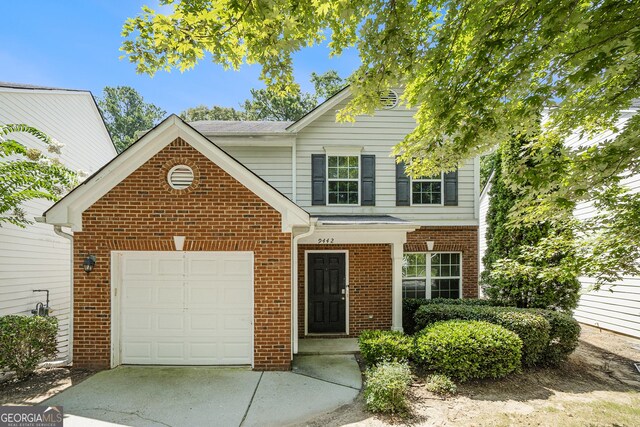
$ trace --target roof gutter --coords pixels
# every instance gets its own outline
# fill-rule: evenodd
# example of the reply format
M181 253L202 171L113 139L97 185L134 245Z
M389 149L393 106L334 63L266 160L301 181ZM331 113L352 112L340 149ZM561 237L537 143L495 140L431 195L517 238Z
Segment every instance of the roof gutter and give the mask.
M74 243L73 235L62 231L62 226L58 225L53 225L53 229L55 234L70 241L70 278L69 299L70 303L69 312L69 321L68 344L68 354L65 362L67 365L71 365L73 361L73 335L74 291L74 248L73 241ZM35 217L36 222L42 223L46 223L46 217L42 216L38 217Z

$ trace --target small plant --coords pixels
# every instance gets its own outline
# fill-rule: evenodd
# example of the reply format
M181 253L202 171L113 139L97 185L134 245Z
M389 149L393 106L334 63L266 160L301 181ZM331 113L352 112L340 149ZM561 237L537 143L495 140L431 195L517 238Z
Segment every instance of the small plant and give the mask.
M373 412L392 413L401 413L407 411L407 400L406 396L408 388L412 378L410 369L407 362L390 361L384 361L366 371L366 384L364 392L365 403L368 409Z
M15 372L18 379L23 380L33 373L38 364L54 356L57 352L56 343L58 324L56 317L45 317L35 316L31 317L14 315L0 317L0 368Z
M412 358L413 348L413 339L399 331L373 330L362 331L358 339L360 351L363 358L368 365L374 365L384 360L391 360L404 361Z
M486 322L453 320L442 322L438 322L426 328L416 336L415 358L422 367L440 374L445 374L462 381L474 378L500 378L518 370L521 365L521 357L522 341L516 334L503 327Z
M457 390L456 384L451 380L448 376L440 374L433 374L428 377L425 386L426 390L433 393L444 396L448 396L456 394Z

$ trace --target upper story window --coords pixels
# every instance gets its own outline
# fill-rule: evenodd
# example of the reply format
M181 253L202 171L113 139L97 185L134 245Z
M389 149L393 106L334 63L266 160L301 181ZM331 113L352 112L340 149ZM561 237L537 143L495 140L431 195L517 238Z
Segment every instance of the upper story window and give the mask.
M438 253L405 253L403 259L402 279L403 283L403 298L451 298L455 299L461 297L461 252L440 252Z
M330 156L327 156L327 178L328 204L341 205L359 205L359 200L360 162L359 156L347 156L343 155L335 156Z
M443 179L442 173L434 176L417 178L411 180L411 199L413 205L441 205L443 198L443 187L442 183Z

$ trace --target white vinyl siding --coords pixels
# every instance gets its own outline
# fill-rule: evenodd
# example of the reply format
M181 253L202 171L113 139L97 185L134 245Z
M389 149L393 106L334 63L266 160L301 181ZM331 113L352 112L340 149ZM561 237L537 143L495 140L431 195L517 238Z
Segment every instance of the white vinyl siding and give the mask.
M611 286L604 286L598 291L591 291L594 283L592 278L582 277L581 281L583 293L578 306L574 313L574 317L579 321L588 324L633 336L640 337L640 277L627 277ZM579 139L579 134L574 134L567 142L568 146L575 147L582 145L596 145L612 136L612 132L607 132L587 141ZM588 218L596 214L592 202L587 202L576 206L575 215L579 218ZM640 192L640 175L633 175L622 182L629 187L632 192ZM617 127L623 129L625 123L634 113L623 113Z
M60 329L58 340L59 357L66 357L68 352L70 296L70 249L68 240L54 234L52 225L32 224L23 229L6 223L0 229L0 315L17 314L29 315L37 302L45 302L45 293L33 294L33 289L49 289L51 314L59 319ZM55 138L64 145L61 158L64 164L75 170L81 169L92 174L114 157L116 153L90 94L86 92L55 91L0 88L0 124L23 123L33 126ZM43 200L36 200L25 204L24 208L29 219L42 215L53 203ZM31 148L38 148L46 152L45 145L38 140L25 134L11 134L14 138Z
M292 156L290 147L268 147L252 146L254 147L223 145L223 150L247 167L290 199L292 199Z
M458 206L444 206L424 205L397 207L396 203L395 160L391 154L392 147L401 141L415 127L414 110L408 110L401 106L387 110L379 110L372 116L358 116L355 123L335 123L335 112L346 105L345 100L300 131L297 138L297 202L303 208L313 214L388 214L419 223L436 225L441 224L476 224L474 200L474 167L472 159L459 169ZM376 206L311 206L311 155L324 153L343 146L362 147L362 154L372 154L376 156Z

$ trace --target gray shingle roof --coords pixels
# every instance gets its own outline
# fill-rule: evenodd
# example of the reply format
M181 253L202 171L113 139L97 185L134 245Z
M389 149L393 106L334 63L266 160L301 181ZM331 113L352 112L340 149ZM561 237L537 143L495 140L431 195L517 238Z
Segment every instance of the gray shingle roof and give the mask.
M314 217L322 224L328 224L338 225L342 224L346 225L367 224L408 224L411 222L388 215L319 215Z
M85 92L89 92L88 90L74 89L63 88L55 87L42 86L38 85L26 84L19 83L5 82L0 81L0 87L9 88L20 89L43 90L57 90L62 91Z
M205 135L219 135L252 134L272 134L287 133L286 128L294 122L287 121L196 121L188 123L194 128L201 133Z

